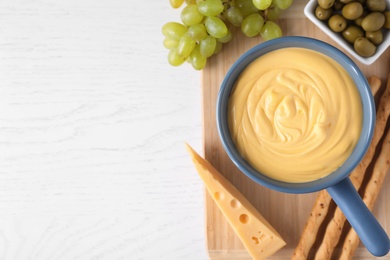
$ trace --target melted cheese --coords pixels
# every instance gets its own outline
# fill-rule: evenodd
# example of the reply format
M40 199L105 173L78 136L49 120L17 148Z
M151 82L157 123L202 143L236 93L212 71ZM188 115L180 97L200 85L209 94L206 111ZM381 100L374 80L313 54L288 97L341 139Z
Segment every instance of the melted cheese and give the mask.
M287 182L307 182L322 178L335 170L342 165L354 149L360 134L362 125L362 109L361 100L357 89L353 81L346 71L336 62L330 58L318 52L301 48L286 48L271 52L258 58L245 69L238 79L229 100L228 111L228 117L229 129L239 153L257 170L274 179Z

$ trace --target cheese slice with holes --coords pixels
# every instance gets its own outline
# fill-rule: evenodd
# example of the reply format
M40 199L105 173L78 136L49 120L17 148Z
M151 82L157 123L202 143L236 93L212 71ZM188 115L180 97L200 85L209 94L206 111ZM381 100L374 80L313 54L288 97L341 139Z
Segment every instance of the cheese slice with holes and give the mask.
M228 221L250 254L254 259L264 259L270 256L287 244L277 232L269 223L245 197L220 173L209 163L198 154L187 144L187 149L189 152L197 170L207 189L216 204Z

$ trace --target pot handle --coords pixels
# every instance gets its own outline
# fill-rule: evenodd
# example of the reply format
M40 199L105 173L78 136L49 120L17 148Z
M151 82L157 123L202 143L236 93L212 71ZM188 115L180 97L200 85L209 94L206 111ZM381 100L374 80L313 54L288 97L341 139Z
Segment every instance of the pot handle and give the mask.
M383 256L389 253L390 247L390 241L388 236L377 220L367 207L351 182L349 178L347 178L332 186L327 188L327 191L344 214L364 245L373 256Z

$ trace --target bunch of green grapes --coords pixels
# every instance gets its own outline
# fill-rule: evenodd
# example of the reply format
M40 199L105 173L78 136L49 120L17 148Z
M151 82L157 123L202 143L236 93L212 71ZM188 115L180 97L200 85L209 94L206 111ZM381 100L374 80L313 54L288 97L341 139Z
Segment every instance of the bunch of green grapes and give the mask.
M229 25L240 27L243 34L249 37L254 37L260 35L264 40L268 40L282 36L282 31L280 27L276 22L282 11L290 7L293 0L170 0L170 4L174 8L182 7L184 1L186 5L182 8L180 16L182 23L174 22L168 22L162 28L162 32L165 37L163 44L169 50L168 61L172 66L178 66L187 61L197 70L201 70L205 67L208 58L221 51L223 45L232 39L232 33L229 29Z

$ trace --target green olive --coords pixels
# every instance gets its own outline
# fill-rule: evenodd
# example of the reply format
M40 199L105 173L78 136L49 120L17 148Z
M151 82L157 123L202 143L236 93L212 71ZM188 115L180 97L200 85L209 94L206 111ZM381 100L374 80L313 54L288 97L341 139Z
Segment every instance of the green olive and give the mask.
M390 29L390 11L385 11L387 12L384 12L385 20L385 24L384 22L383 28L388 29Z
M354 19L354 23L358 26L361 27L362 23L363 20L368 13L365 11L364 11L362 16L355 20Z
M371 32L367 32L365 33L365 37L370 40L370 41L376 45L380 45L378 44L382 43L383 39L383 35L382 30L378 30L378 31Z
M360 37L364 36L364 31L359 27L355 25L349 25L342 33L342 35L346 41L347 40L349 43L353 44L358 37Z
M337 11L342 9L344 5L340 0L335 0L335 2L333 6L333 9Z
M342 14L345 18L349 20L353 20L357 19L362 16L364 8L363 7L361 3L357 2L351 2L343 7L342 10Z
M333 4L334 4L335 0L318 0L318 5L325 9L327 9L332 8Z
M356 39L354 43L354 48L357 53L361 56L364 57L368 57L372 56L375 52L376 50L376 46L366 38L364 37L360 37Z
M366 31L376 31L380 29L381 29L385 22L385 15L379 12L373 12L369 14L362 20L362 25L361 23L362 28Z
M331 30L335 32L341 32L345 29L347 25L347 21L346 20L342 15L338 14L335 14L331 16L328 21L328 24Z
M386 7L386 1L384 0L366 0L366 6L369 11L378 11L382 12L385 11Z
M332 13L332 9L325 9L318 5L316 9L315 8L315 13L316 17L320 20L326 20L331 16L333 12Z

